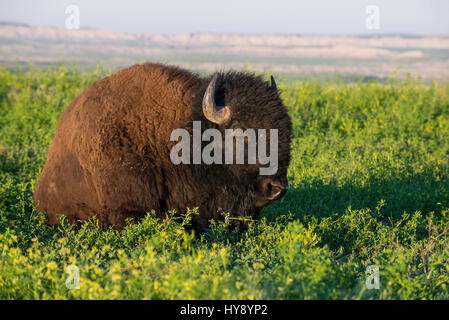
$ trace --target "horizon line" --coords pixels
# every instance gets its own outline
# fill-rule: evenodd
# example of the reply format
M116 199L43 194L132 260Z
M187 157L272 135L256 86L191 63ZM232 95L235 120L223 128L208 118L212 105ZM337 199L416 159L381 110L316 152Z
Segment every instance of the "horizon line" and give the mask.
M125 34L130 35L140 35L144 34L153 35L174 35L197 34L233 35L245 35L264 36L268 35L273 36L318 36L341 37L403 37L410 38L417 37L415 38L424 37L449 37L449 33L445 34L428 34L396 32L389 32L383 33L379 32L373 33L355 33L351 34L345 33L338 34L318 33L293 33L289 32L281 33L265 33L243 32L225 32L203 31L173 32L172 33L166 32L137 32L119 31L91 26L81 27L78 29L72 29L72 30L52 25L32 25L27 23L7 21L0 21L0 26L5 25L20 27L34 28L39 27L44 27L70 31L77 30L86 30L105 31Z

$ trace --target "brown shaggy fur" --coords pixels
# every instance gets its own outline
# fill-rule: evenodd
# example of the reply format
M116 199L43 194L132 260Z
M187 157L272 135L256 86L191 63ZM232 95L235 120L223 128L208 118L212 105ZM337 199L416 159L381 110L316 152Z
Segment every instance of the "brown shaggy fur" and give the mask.
M255 207L255 201L261 196L260 186L259 165L173 165L170 160L170 149L176 142L170 142L170 133L177 128L191 129L192 120L202 120L202 129L215 128L221 129L224 136L224 128L279 128L279 168L276 178L286 182L286 172L290 159L291 122L276 90L261 78L248 73L234 72L220 73L216 94L216 103L230 105L232 112L232 120L223 126L219 126L205 119L202 113L202 97L212 77L204 78L185 70L160 64L147 63L127 68L92 84L70 104L60 119L56 133L48 154L47 161L37 182L34 197L37 210L47 213L48 224L58 224L56 214L66 215L69 221L85 220L96 215L102 224L122 228L127 217L140 218L153 209L162 217L167 210L174 209L184 213L187 208L199 207L200 215L194 217L192 224L196 230L203 230L212 218L219 219L222 212L229 212L234 216L250 216L257 218L260 208Z

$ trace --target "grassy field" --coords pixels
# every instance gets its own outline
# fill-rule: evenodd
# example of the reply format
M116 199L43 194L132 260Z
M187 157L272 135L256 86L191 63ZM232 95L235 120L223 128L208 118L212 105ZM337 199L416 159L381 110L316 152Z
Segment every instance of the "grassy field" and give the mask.
M449 299L449 83L424 84L412 79L401 81L390 79L384 83L346 83L313 81L279 84L294 124L292 160L289 170L290 189L284 199L265 209L261 218L252 224L246 233L238 234L229 227L229 221L211 223L211 233L197 238L182 229L195 210L183 214L173 223L159 223L150 212L141 223L130 225L121 232L99 228L94 220L75 230L63 220L61 228L49 228L33 212L32 195L59 117L67 105L91 83L105 75L100 69L78 72L73 68L60 66L55 69L0 69L0 299L334 299ZM68 265L77 265L80 273L80 289L67 290L66 281L71 275L65 272ZM366 288L366 268L371 265L379 267L380 289Z

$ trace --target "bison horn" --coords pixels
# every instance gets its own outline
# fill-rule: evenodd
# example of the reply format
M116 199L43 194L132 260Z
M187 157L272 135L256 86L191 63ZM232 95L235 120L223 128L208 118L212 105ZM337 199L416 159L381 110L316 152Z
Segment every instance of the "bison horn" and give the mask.
M229 106L217 106L215 102L215 92L218 75L217 73L212 79L207 88L204 95L202 103L202 108L204 116L210 121L220 125L226 123L230 119L231 113Z
M274 78L271 74L271 83L270 87L275 90L277 90L277 86Z

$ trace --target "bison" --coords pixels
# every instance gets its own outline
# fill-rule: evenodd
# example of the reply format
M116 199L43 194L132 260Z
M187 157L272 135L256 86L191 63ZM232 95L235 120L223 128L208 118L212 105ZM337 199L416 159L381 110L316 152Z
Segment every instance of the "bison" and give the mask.
M58 225L57 214L65 215L69 222L82 221L96 216L102 225L110 225L118 229L124 228L126 218L139 219L153 209L161 219L168 210L176 209L180 214L190 208L199 207L199 214L193 216L191 223L196 232L206 229L210 219L222 219L224 211L234 217L249 216L255 219L263 207L283 196L288 188L287 170L290 160L291 120L281 100L273 77L270 83L253 74L235 71L219 72L206 78L181 68L155 63L144 63L123 69L88 86L67 108L61 117L44 166L35 187L34 200L37 211L45 212L48 225ZM225 133L225 129L278 129L278 168L276 173L271 175L260 175L259 170L262 165L258 162L251 164L174 164L170 158L171 149L177 142L170 139L172 131L181 127L192 133L192 122L200 121L202 131L213 128Z

